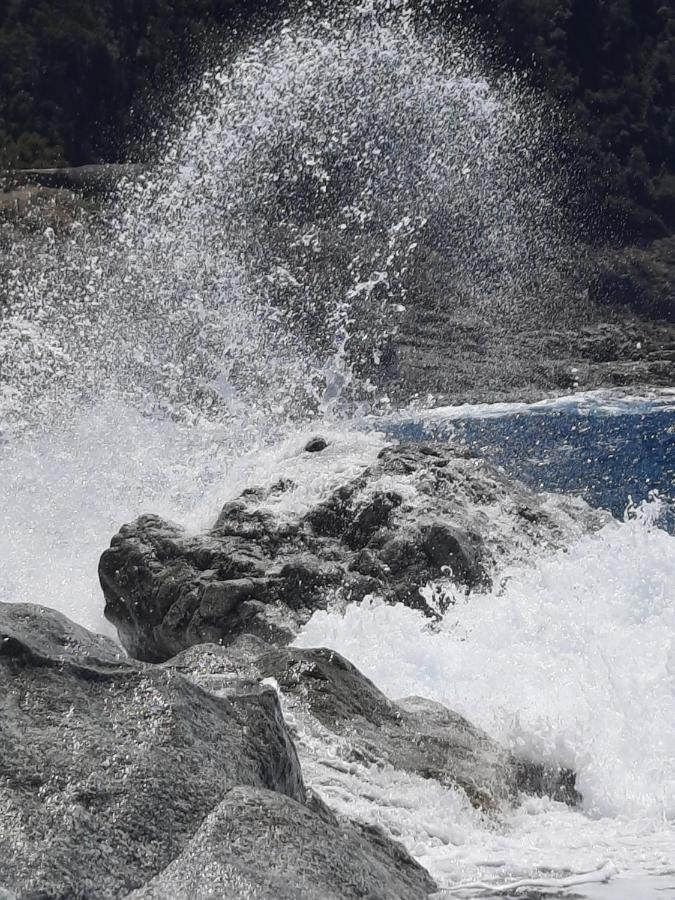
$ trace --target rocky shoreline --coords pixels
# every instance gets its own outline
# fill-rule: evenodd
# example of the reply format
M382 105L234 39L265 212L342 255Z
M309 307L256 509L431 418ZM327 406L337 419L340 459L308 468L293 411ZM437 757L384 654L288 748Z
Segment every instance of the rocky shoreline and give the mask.
M131 657L112 641L89 632L50 609L26 604L0 604L0 897L19 900L74 897L149 898L219 897L415 900L437 892L433 878L393 836L371 822L336 814L320 794L325 773L387 771L439 783L494 820L528 795L546 795L573 806L580 801L573 772L515 756L457 713L421 697L390 700L345 658L326 648L300 649L288 645L315 610L356 601L371 593L421 609L431 619L458 593L487 584L501 565L538 547L561 547L607 520L578 500L534 493L482 461L443 445L390 445L358 475L349 474L321 496L308 500L307 485L282 479L248 489L224 506L212 529L197 535L150 515L122 527L99 564L107 611ZM331 445L319 437L300 451L320 466ZM452 589L439 596L427 588L432 579Z
M290 645L317 610L338 609L372 596L415 608L433 624L450 604L472 592L475 603L505 567L544 549L559 549L607 523L607 516L572 498L535 493L462 449L435 445L390 445L358 470L346 469L319 495L311 485L338 450L318 435L300 451L302 465L250 487L224 505L210 528L197 533L150 513L124 525L101 556L99 571L106 613L126 651L43 606L0 604L0 899L245 897L254 900L423 899L439 887L393 830L333 809L323 786L348 775L365 795L373 771L443 786L492 822L532 794L574 805L580 802L574 772L516 756L457 713L423 697L388 698L348 660L326 648L299 649ZM446 308L437 269L424 270L430 284L403 313L396 335L377 372L379 390L399 403L432 395L437 402L525 399L601 387L631 389L675 384L675 327L670 316L668 256L672 248L666 239L650 255L645 251L612 260L588 287L582 320L485 322L470 309ZM90 171L69 185L53 172L40 188L17 188L2 197L0 240L39 240L45 226L57 240L106 182Z

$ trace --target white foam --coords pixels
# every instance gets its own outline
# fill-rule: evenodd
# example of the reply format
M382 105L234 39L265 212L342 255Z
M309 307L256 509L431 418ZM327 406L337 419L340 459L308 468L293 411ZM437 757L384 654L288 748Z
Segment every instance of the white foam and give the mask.
M675 410L675 388L652 388L646 387L638 391L622 391L615 389L599 389L549 397L533 402L489 402L472 404L468 403L402 410L387 418L388 422L403 423L412 421L424 424L442 423L459 420L500 418L520 414L534 415L555 412L566 412L581 415L641 415L651 412L667 412ZM370 420L381 425L383 418Z
M507 815L497 828L445 799L445 789L428 784L403 786L399 774L389 774L390 786L380 791L394 808L384 819L406 823L401 838L445 885L487 880L496 885L511 880L591 873L609 860L619 869L616 892L591 896L619 897L625 885L639 883L645 898L675 864L675 538L656 528L647 516L607 526L568 551L540 558L531 566L510 570L499 587L486 595L475 595L451 609L437 628L416 611L371 600L339 612L316 613L298 640L300 646L328 646L344 654L391 697L417 694L435 699L460 712L518 752L575 768L584 801L580 812L546 800L532 800ZM367 789L345 805L366 818L382 821L382 801ZM436 838L443 831L460 838L447 841Z
M513 77L488 86L468 54L386 17L351 19L346 7L338 23L281 27L270 39L250 46L186 97L184 122L163 141L158 164L142 181L125 187L101 220L84 216L62 243L51 233L9 246L8 301L0 336L0 500L0 600L46 603L93 629L106 629L96 572L97 558L121 523L149 510L197 529L211 524L221 504L251 484L290 478L296 487L268 500L280 511L301 512L372 461L381 443L377 435L328 433L332 447L313 458L301 453L308 433L293 434L293 422L372 398L371 382L353 375L379 356L409 299L406 277L420 240L453 247L448 300L482 315L517 321L556 313L573 254L557 201L566 191L551 175L556 150L547 137L549 117ZM336 645L392 694L418 693L447 702L513 745L575 765L586 800L585 814L535 800L491 826L459 795L424 780L359 767L332 775L307 767L338 809L383 821L445 884L593 873L611 856L638 879L672 865L673 751L673 539L633 522L581 543L574 551L513 573L507 587L456 609L437 632L412 611L369 604L312 619L303 641ZM633 402L576 397L540 403L458 407L424 412L432 420L557 409L635 409Z

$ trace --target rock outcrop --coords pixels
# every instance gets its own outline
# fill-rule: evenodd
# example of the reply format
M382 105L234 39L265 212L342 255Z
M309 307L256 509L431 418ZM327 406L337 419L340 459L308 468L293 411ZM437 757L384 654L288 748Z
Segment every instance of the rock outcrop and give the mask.
M116 627L124 647L136 658L155 662L165 660L190 646L203 643L231 644L240 634L251 634L276 644L288 643L311 614L331 602L355 602L370 594L421 609L431 616L438 612L438 599L423 590L431 580L446 579L464 590L488 587L495 565L528 554L535 545L558 547L605 520L579 500L536 494L488 464L448 446L401 445L384 447L374 464L339 485L313 507L294 510L293 496L301 486L284 478L266 487L252 487L224 506L211 530L195 535L152 514L122 527L100 559L99 574L106 601L105 615ZM312 456L321 455L321 442L314 442Z
M22 900L40 897L173 898L215 896L261 900L293 898L348 900L420 900L437 889L433 880L392 837L365 817L357 821L331 810L321 796L325 773L334 783L336 770L402 772L464 793L471 804L489 814L517 802L520 792L548 793L569 803L577 800L572 772L553 772L514 757L469 722L439 704L414 697L393 703L341 655L325 649L274 648L246 635L230 646L196 646L160 666L125 659L114 643L84 630L53 610L25 604L0 604L0 896Z
M71 167L20 169L10 172L0 173L0 178L11 185L36 185L44 187L84 193L103 194L111 190L123 179L134 180L140 178L147 169L147 166L129 163L121 164L107 163L109 164L94 164Z
M306 444L293 471L315 477L324 464L331 476L317 493L286 477L246 491L224 506L210 531L196 535L151 515L122 528L99 563L107 613L134 659L127 658L113 641L91 634L54 611L26 604L0 604L0 896L21 900L40 897L171 898L217 896L258 900L358 900L420 900L437 890L432 876L411 857L418 838L391 818L390 789L441 793L471 816L496 818L528 792L574 804L579 800L574 773L520 759L461 716L420 696L392 700L334 650L289 648L291 637L314 610L375 594L437 615L443 599L426 587L431 578L450 581L456 590L483 589L501 564L543 543L557 547L606 520L579 501L535 494L487 464L453 448L433 446L370 446L370 465L330 468L331 443L318 437Z
M208 693L171 667L150 666L124 659L114 643L91 634L51 610L26 604L0 604L0 895L20 898L115 897L178 897L211 895L253 898L318 897L418 900L436 887L426 872L380 831L335 817L305 786L293 743L282 716L276 691L256 682L231 679L218 694Z
M663 320L675 325L675 237L671 236L653 242L645 246L636 246L606 252L589 287L590 298L602 308L616 310L622 307L649 319Z
M671 322L643 318L629 309L616 306L614 299L601 306L601 296L615 297L616 280L599 276L590 286L593 313L570 322L526 323L519 329L511 323L488 330L478 317L440 306L427 309L416 304L410 308L409 320L399 333L392 351L395 355L389 378L384 383L389 394L400 405L407 403L413 393L425 399L426 406L503 401L536 401L548 396L601 389L614 390L618 388L637 393L659 386L670 387L675 379L675 325ZM621 290L633 290L622 282Z

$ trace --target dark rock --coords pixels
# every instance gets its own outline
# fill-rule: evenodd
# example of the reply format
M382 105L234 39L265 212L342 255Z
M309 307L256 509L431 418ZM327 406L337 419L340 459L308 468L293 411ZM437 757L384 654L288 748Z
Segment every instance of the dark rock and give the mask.
M71 233L72 226L82 218L85 212L85 204L81 197L69 190L34 186L26 186L4 192L0 191L0 280L4 277L2 251L6 241L24 241L32 235L44 235L46 229L50 228L56 237Z
M671 236L642 247L638 246L625 248L621 251L608 252L589 285L589 298L602 309L623 307L648 318L663 319L675 325L675 239Z
M124 659L113 642L86 632L57 613L39 606L0 604L0 892L21 897L123 897L140 888L139 896L203 896L221 883L210 878L230 878L220 897L354 897L367 895L402 899L423 897L435 887L429 875L383 833L337 818L305 788L297 755L282 716L277 692L250 679L232 678L218 684L218 696L205 691L172 666L154 667ZM248 650L261 644L247 637Z
M366 548L371 538L377 531L390 525L391 515L394 509L399 508L402 502L402 497L393 491L376 493L370 501L358 511L344 533L343 539L349 548L354 550Z
M52 610L32 604L8 604L0 602L0 659L17 666L50 666L56 663L87 666L125 666L130 662L118 645L109 639L91 632Z
M99 573L106 600L105 616L116 625L122 643L132 656L148 661L163 661L191 645L206 642L229 644L242 634L253 634L277 644L287 644L316 609L325 609L330 601L351 602L373 592L388 601L402 602L434 616L438 611L420 591L432 580L445 579L468 589L487 587L496 564L528 553L537 543L557 548L605 519L578 500L536 494L489 465L446 446L387 446L362 474L337 486L326 500L293 516L286 501L300 486L283 479L266 488L252 488L224 506L212 530L196 535L150 514L122 527L101 559ZM284 498L284 514L275 512L280 498Z
M508 304L508 311L500 304L461 303L458 296L448 303L448 288L457 284L457 277L442 256L416 253L417 265L410 268L416 283L394 336L395 363L379 376L388 396L401 407L415 394L428 405L535 400L563 392L623 386L632 391L642 386L671 386L675 378L675 359L671 354L675 338L675 237L671 236L645 245L594 250L588 264L577 260L572 281L562 284L554 300Z
M0 883L21 893L40 890L52 896L119 896L149 880L176 855L229 788L241 784L281 791L303 803L305 791L296 754L285 728L275 692L253 685L226 698L211 696L170 670L152 669L123 659L113 643L91 635L53 611L32 606L0 604L0 696L2 700L0 761L3 783L0 810Z
M603 272L593 278L589 286L589 296L592 301L599 304L620 304L628 306L635 306L644 301L643 292L637 282L627 273Z
M332 650L284 648L262 655L254 665L262 677L275 679L285 697L295 698L326 728L338 736L348 737L349 759L390 765L394 768L463 788L474 805L493 810L504 802L515 799L517 791L517 770L510 756L484 733L463 718L439 704L413 697L395 704L348 661Z
M328 442L323 438L318 436L313 438L306 444L304 448L305 452L313 453L319 452L327 448Z
M486 577L481 567L482 543L479 536L465 533L441 522L433 524L423 529L422 534L424 551L431 564L441 569L447 568L461 581L471 586L481 583Z
M539 796L549 796L558 801L572 805L580 804L583 798L576 788L576 776L572 770L521 759L517 759L517 782L519 790L527 794L533 794Z

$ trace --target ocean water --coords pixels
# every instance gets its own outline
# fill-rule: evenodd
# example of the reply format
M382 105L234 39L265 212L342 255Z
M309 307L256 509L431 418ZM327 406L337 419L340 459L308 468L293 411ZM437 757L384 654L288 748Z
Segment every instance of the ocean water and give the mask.
M675 494L675 390L662 390L651 397L619 397L600 391L531 404L497 404L473 407L438 408L407 421L402 414L389 428L391 435L404 440L451 440L498 465L536 490L558 491L578 495L594 507L608 510L621 519L628 507L654 496L664 498L661 524L672 532L675 528L672 501Z
M446 703L516 750L576 768L584 801L577 811L541 798L487 819L471 808L461 793L401 773L356 766L345 771L320 765L333 751L319 730L298 735L306 777L336 809L381 824L431 870L448 897L512 895L515 889L611 900L675 897L675 542L672 523L675 405L672 391L637 397L596 394L523 404L392 412L376 386L386 348L419 287L419 246L445 256L450 272L446 300L507 337L538 316L555 321L557 297L568 295L569 259L582 259L562 209L568 186L555 151L556 116L513 76L490 77L476 69L472 48L415 28L404 3L367 2L324 19L280 23L270 35L235 52L177 98L177 118L151 146L152 165L142 181L122 185L98 214L84 216L61 236L50 230L6 249L7 307L0 310L0 600L42 603L109 635L97 573L98 557L121 524L149 511L199 530L212 524L222 504L248 485L292 477L299 487L280 501L302 511L371 463L387 439L460 441L535 487L575 492L615 515L601 531L558 553L522 559L496 576L494 589L453 605L437 626L406 608L367 602L312 617L297 643L341 650L391 697L418 694ZM301 447L317 431L330 439L329 449L308 459Z

